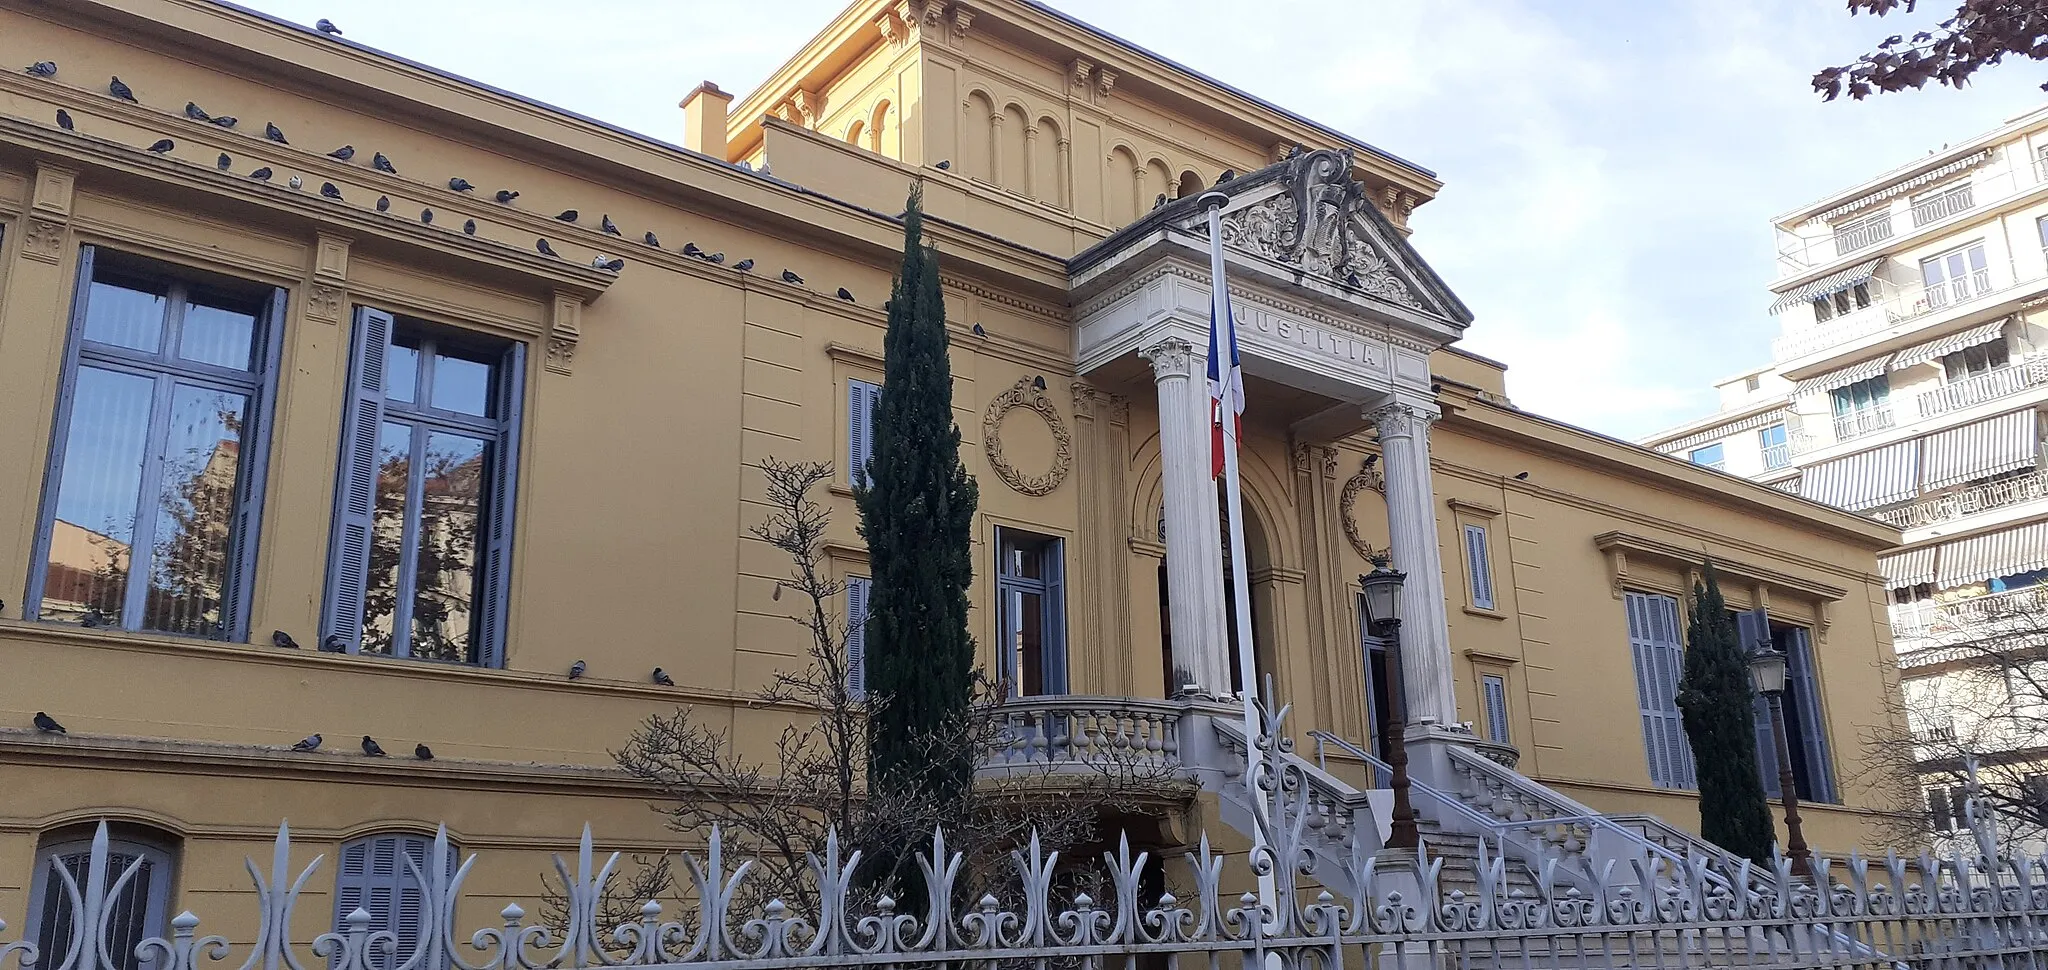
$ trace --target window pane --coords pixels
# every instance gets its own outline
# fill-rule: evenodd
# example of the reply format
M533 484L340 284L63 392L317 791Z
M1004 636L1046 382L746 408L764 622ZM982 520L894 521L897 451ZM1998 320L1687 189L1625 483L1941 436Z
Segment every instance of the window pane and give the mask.
M76 620L95 610L111 624L118 624L126 590L154 383L150 378L81 366L78 373L50 541L41 616L48 619Z
M420 356L417 334L394 332L385 357L384 384L386 400L411 403L415 401Z
M489 410L491 368L488 364L437 353L433 360L432 406L440 409L485 417Z
M379 437L378 474L375 499L367 589L365 594L361 652L391 654L394 647L394 627L404 536L406 501L411 472L410 461L413 431L410 426L387 422L382 426Z
M1005 639L1005 659L1012 666L1004 675L1012 682L1011 693L1017 696L1037 696L1046 693L1044 642L1044 600L1040 593L1009 590L1001 597L1004 613L1002 628Z
M168 290L163 284L96 281L89 288L84 337L88 340L155 354L160 349Z
M218 633L238 479L241 442L249 401L246 395L179 384L173 391L157 507L148 593L141 625L143 629L209 637Z
M159 929L150 911L156 874L154 859L115 850L108 853L104 878L110 888L131 865L139 863L135 873L119 893L108 899L105 914L106 950L112 956L114 970L147 970L155 962L137 957L134 946ZM38 873L45 880L38 941L45 955L62 955L69 945L75 917L70 898L53 872ZM82 892L90 876L90 853L82 851L64 853L56 859ZM40 864L48 867L52 861L45 855Z
M416 591L412 599L411 655L419 658L460 662L473 661L471 627L479 549L479 528L487 448L485 440L443 432L429 432L421 471L424 477L417 545Z
M185 359L245 370L252 369L252 355L257 319L252 309L246 306L233 306L220 298L196 293L186 307L181 331L179 354Z

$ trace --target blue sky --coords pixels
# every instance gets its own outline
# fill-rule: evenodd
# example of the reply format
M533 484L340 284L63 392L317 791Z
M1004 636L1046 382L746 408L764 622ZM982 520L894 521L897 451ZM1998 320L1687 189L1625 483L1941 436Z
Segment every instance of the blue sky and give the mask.
M1940 89L1823 105L1806 85L1818 67L1847 60L1886 36L1933 24L1955 4L1931 0L1915 15L1849 18L1839 0L1458 0L1051 0L1069 14L1437 171L1446 184L1439 198L1415 212L1413 242L1478 316L1464 345L1510 364L1509 392L1519 405L1613 435L1634 438L1713 410L1712 380L1766 362L1777 323L1765 313L1773 267L1769 217L1980 132L2047 100L2048 67L2022 61L1991 70L1966 91ZM739 95L749 90L844 6L843 0L788 0L744 5L708 0L434 0L247 0L254 8L305 24L327 15L360 42L675 142L681 135L680 96L706 78Z

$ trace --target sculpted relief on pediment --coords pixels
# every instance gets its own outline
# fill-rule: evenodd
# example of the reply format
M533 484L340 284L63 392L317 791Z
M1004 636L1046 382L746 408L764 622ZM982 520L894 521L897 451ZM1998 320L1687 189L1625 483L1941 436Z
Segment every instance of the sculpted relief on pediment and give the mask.
M1351 155L1347 152L1323 150L1293 156L1280 193L1221 216L1221 235L1225 245L1284 263L1347 285L1387 301L1414 308L1423 308L1420 300L1373 240L1377 235L1369 225L1371 203L1365 196L1364 187L1351 177Z

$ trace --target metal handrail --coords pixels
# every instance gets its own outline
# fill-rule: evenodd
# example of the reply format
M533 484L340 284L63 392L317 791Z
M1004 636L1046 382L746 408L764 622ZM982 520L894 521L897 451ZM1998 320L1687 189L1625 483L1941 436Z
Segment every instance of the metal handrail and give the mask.
M1522 776L1478 755L1453 748L1447 752L1453 759L1465 762L1468 767L1477 766L1499 780L1514 787L1520 793L1532 797L1553 807L1562 806L1574 814L1557 818L1557 824L1584 823L1618 837L1664 859L1680 871L1684 871L1684 857L1637 832L1630 831L1612 819L1551 789L1534 785ZM1533 819L1523 823L1509 823L1510 827L1526 829L1532 825L1550 824L1551 819ZM1709 878L1720 879L1716 873L1708 872ZM1724 879L1720 885L1730 885Z
M1332 746L1366 762L1381 777L1391 777L1392 767L1379 758L1341 736L1322 730L1310 730L1307 735L1317 743L1318 767L1327 772L1324 745ZM1488 828L1497 828L1497 823L1460 799L1411 776L1410 781L1411 790L1434 798L1474 824Z

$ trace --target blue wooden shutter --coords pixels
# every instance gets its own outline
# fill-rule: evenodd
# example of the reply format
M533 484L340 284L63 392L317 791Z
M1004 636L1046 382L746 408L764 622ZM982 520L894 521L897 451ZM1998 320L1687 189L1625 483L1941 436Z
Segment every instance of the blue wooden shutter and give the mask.
M425 918L425 896L419 881L406 866L407 858L426 876L431 841L422 836L403 834L364 837L343 845L337 878L334 930L345 935L350 928L346 918L359 906L371 915L369 931L394 931L397 945L395 952L372 951L367 962L373 970L392 970L406 962L420 947L419 935ZM442 963L430 963L427 970L438 970Z
M1753 720L1756 738L1756 749L1759 773L1766 795L1775 799L1781 795L1779 780L1780 770L1768 698L1756 693L1753 697ZM1764 610L1759 609L1736 614L1739 646L1746 653L1761 649L1772 649L1768 618Z
M250 427L244 430L240 493L236 505L226 579L228 587L223 597L222 636L233 642L247 642L254 578L278 387L281 376L281 360L287 292L278 287L270 298L261 332L257 361L259 381L252 407Z
M1064 542L1054 539L1043 543L1038 554L1045 558L1040 567L1044 579L1042 632L1044 665L1043 685L1045 694L1062 694L1068 692L1068 668L1064 582Z
M497 459L490 485L489 533L483 555L483 566L479 594L482 606L478 626L478 663L489 668L504 665L511 587L511 549L515 522L525 366L525 344L514 342L504 353L500 368L499 409L501 428L495 447Z
M1505 680L1501 675L1483 675L1482 680L1483 694L1482 703L1489 739L1494 742L1504 744L1510 743Z
M879 403L880 386L851 378L848 382L848 449L849 485L862 486L868 482L867 467L872 456L873 440L872 432L875 409Z
M1486 528L1482 526L1468 525L1463 528L1465 541L1469 585L1473 606L1482 609L1494 609L1494 595Z
M1653 784L1663 788L1696 789L1695 770L1676 697L1682 666L1682 651L1678 639L1677 602L1673 597L1629 592L1624 597L1637 684L1640 716L1649 771Z
M848 627L845 645L850 695L857 699L865 698L865 630L870 579L853 577L846 580L847 612Z
M348 653L360 647L374 520L375 493L378 476L378 439L383 421L385 360L393 326L393 316L380 310L359 306L354 316L351 357L344 413L326 597L322 621L322 638L339 635L346 641Z
M1832 803L1837 801L1818 680L1807 630L1795 627L1789 638L1787 713L1797 717L1808 778L1809 798L1814 802Z

